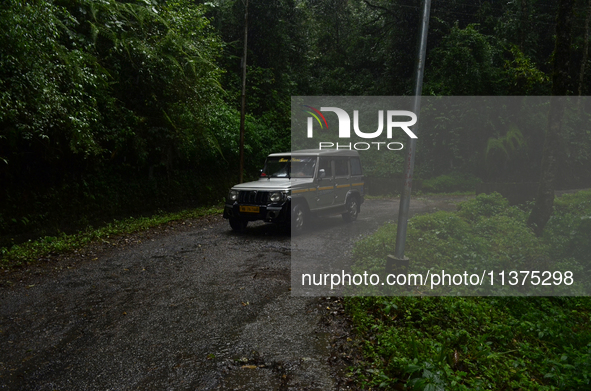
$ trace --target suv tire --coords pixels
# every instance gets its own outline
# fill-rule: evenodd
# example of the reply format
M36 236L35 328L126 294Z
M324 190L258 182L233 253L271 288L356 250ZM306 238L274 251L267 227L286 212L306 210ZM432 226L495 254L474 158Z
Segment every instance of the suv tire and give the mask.
M346 222L352 222L356 220L358 215L359 210L359 206L357 200L355 196L349 196L346 203L346 212L342 214L343 220Z
M304 229L306 222L307 217L305 209L299 204L297 204L292 208L291 219L291 231L292 235L299 235Z
M249 221L238 218L230 218L229 221L230 225L233 230L238 232L243 231L246 227Z

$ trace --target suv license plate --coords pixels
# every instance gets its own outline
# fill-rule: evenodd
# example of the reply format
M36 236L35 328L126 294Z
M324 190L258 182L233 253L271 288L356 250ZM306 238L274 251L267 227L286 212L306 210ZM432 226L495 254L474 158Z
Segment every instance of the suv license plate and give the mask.
M252 213L258 213L260 212L260 208L257 206L246 206L242 205L239 207L239 211L241 212Z

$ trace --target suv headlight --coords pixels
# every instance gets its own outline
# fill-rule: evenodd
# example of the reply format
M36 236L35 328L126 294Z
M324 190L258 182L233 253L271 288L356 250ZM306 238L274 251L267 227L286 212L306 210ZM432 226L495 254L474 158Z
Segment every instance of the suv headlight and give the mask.
M291 195L291 190L286 190L288 191L281 191L271 192L269 195L269 201L272 202L278 202L287 200L290 195Z
M269 197L269 200L272 202L278 202L282 200L283 198L283 193L281 192L272 192Z
M229 194L228 195L228 200L231 201L236 201L238 198L239 192L235 190L230 190Z

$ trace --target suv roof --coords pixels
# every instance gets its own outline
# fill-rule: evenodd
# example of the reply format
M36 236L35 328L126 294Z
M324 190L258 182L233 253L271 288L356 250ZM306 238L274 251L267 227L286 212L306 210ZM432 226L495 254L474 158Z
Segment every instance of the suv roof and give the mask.
M359 155L357 151L353 150L348 150L326 149L309 149L305 150L299 150L290 152L276 153L270 154L269 157L294 156L300 155L313 156L337 156L358 157Z

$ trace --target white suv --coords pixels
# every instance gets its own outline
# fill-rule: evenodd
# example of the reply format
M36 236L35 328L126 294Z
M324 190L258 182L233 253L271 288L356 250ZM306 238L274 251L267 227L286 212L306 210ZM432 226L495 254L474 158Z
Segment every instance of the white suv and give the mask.
M340 214L346 222L355 221L360 210L360 206L364 200L364 180L358 151L326 149L327 150L304 150L272 154L268 156L258 181L239 184L232 187L226 200L223 217L228 219L233 230L243 230L249 221L260 220L291 226L292 233L300 233L307 223L309 217Z

